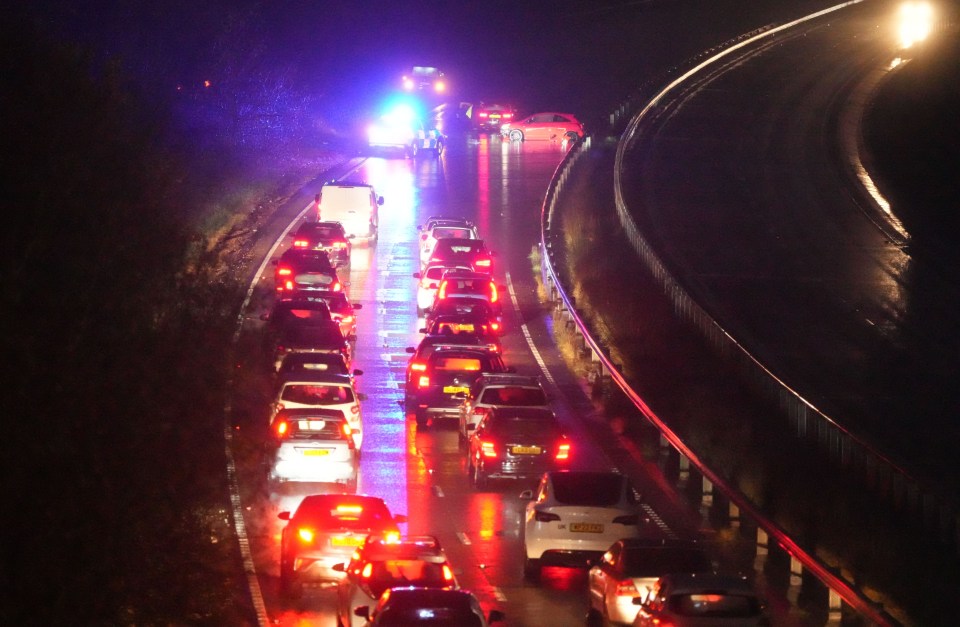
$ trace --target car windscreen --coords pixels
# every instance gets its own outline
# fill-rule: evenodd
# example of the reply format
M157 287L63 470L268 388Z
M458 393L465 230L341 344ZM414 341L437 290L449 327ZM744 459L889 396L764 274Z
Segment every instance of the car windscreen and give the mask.
M599 507L611 507L617 505L620 501L622 489L622 477L616 474L594 473L553 473L552 478L555 499L560 503Z
M486 361L474 356L459 356L453 355L451 356L435 356L431 361L435 371L458 371L462 372L471 371L475 371L480 372Z
M739 594L733 594L718 591L714 592L681 594L671 596L668 602L668 606L673 613L683 616L696 617L735 618L745 618L758 616L760 612L760 605L755 597Z
M280 400L294 403L320 406L350 403L354 401L354 394L349 386L317 383L294 383L285 385L281 393Z
M333 374L349 374L343 356L337 353L292 353L283 359L280 369L280 374L300 372L319 372Z
M712 571L712 564L708 557L700 550L695 549L672 547L646 547L634 549L628 548L623 555L624 569L624 574L629 577L655 577L670 573L699 573Z
M547 402L546 394L542 389L530 387L500 387L498 388L489 388L483 391L479 402L485 404L503 406L545 406Z

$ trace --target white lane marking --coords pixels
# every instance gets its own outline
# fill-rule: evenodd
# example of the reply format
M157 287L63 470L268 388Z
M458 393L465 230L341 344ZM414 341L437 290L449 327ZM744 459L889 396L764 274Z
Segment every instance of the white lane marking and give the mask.
M556 386L556 383L545 363L539 351L535 345L526 323L521 323L521 330L530 350L538 364L545 378L549 381L551 385ZM520 306L515 292L510 273L506 272L507 287L518 318L521 318Z
M666 536L671 539L676 539L677 537L671 528L661 518L649 504L642 504L642 508L647 515L661 531Z
M463 545L470 546L472 543L468 536L467 536L465 532L457 532L456 535Z
M499 587L494 586L493 589L494 596L499 602L504 603L507 601L507 598L503 592Z

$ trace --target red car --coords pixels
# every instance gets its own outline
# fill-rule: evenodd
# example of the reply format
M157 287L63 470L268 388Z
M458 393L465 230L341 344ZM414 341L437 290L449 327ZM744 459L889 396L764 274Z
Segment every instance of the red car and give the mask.
M567 140L574 141L584 136L583 124L573 115L568 113L545 112L531 115L516 122L511 122L503 124L500 129L501 135L511 141L539 140L548 141L560 141Z

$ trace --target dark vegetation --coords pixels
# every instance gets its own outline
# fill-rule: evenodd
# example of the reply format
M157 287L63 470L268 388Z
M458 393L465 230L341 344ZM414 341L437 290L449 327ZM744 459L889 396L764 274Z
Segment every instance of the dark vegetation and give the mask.
M4 624L241 624L249 614L229 518L222 429L225 376L224 350L232 329L230 312L236 307L237 285L206 261L189 212L209 199L192 185L191 170L204 159L171 133L164 107L144 98L114 66L92 62L90 56L47 39L27 21L4 18L2 37L0 135L4 176L0 303L2 329L4 434L0 446L3 505L0 509L0 621Z

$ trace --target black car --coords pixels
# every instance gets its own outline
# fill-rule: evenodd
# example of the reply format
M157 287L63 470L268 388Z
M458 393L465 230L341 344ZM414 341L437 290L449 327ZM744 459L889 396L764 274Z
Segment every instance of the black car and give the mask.
M274 351L274 370L279 370L285 358L292 353L329 353L342 355L345 362L349 366L351 359L351 347L342 334L339 323L333 320L328 320L305 326L288 326L281 328L279 333L276 337Z
M322 251L326 253L331 264L335 267L349 266L352 247L350 240L352 236L347 235L341 222L327 221L304 222L293 235L293 248L297 250L309 250Z
M468 315L485 318L489 321L491 329L498 333L502 333L502 321L500 312L485 299L460 296L453 296L437 300L425 317L425 327L429 328L435 319L441 316L456 315Z
M418 427L425 427L434 419L443 417L459 419L459 413L463 395L480 375L486 373L509 372L513 370L505 365L499 353L491 350L485 345L476 347L447 345L435 345L426 357L413 356L408 366L408 376L405 395L405 413L415 415Z
M470 436L468 446L468 472L471 482L476 489L485 489L490 479L538 479L547 471L568 469L571 457L571 443L551 410L543 408L494 407L484 416Z
M280 299L302 299L315 298L325 293L342 291L343 287L334 268L325 252L290 248L275 262L275 287Z

